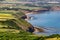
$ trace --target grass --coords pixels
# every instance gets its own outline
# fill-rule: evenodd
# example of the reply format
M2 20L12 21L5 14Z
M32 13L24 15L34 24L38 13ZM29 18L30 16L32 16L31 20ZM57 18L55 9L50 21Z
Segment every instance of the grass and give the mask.
M14 19L18 21L19 23L20 21L20 24L27 27L28 26L30 26L30 24L26 21L25 20L20 18L20 20L16 15L16 19L13 12L9 13L11 12L5 12L5 13L1 11L0 12L0 19L3 19L1 20L6 19ZM22 13L15 13L18 14L19 17L25 15ZM12 14L13 14L13 15L12 16Z
M2 19L0 22L0 39L3 40L7 39L6 40L8 39L9 40L11 39L12 40L21 40L19 39L24 40L60 40L60 35L59 37L56 35L49 36L45 37L46 36L41 37L41 34L39 37L35 35L33 35L30 33L28 33L22 30L21 29L17 24L13 22L15 19L15 21L20 24L18 25L22 25L25 29L26 26L27 28L32 25L23 19L19 18L16 16L16 18L14 16L13 14L12 16L13 12L2 12L4 11L0 12L0 18L2 18ZM23 16L25 14L21 13L18 13L19 16ZM8 20L4 21L2 20L4 19L8 19ZM13 21L11 19L13 19L14 18L15 18ZM10 20L9 18L11 18ZM5 17L6 17L7 18L5 18ZM58 37L58 38L57 39L57 37ZM14 39L12 39L12 38L13 38Z
M11 14L4 14L0 13L0 21L4 19L4 20L7 19L15 19L13 15Z
M42 7L33 7L23 6L19 6L19 8L23 9L27 9L31 10L36 9L40 9Z
M25 22L23 19L18 20L20 19L16 19L17 22L26 27L30 26L29 22L28 24L26 20Z
M7 13L7 9L6 11L0 11L0 22L3 22L1 23L0 23L0 27L1 25L0 30L1 28L4 29L2 28L9 29L16 29L20 30L21 28L26 31L28 28L28 27L32 26L32 25L23 19L21 17L25 15L24 13L20 12L16 12L16 13L12 11L8 11ZM13 20L13 21L12 22L12 20ZM15 21L17 22L14 22Z
M0 29L0 32L8 32L15 33L19 33L19 30L13 29Z
M57 38L48 38L45 40L60 40L60 36L59 38L55 37Z

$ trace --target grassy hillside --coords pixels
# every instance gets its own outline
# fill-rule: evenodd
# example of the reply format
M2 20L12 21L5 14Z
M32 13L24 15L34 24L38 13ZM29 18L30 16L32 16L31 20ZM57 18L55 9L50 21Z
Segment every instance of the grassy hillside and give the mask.
M25 15L21 12L18 12L14 11L16 12L12 11L0 11L0 21L7 22L5 24L9 25L8 24L11 26L15 26L18 28L19 27L23 29L24 30L28 30L28 27L32 27L32 25L20 17L24 16ZM17 26L16 25L19 25Z
M29 35L33 35L32 34L23 30L14 22L13 23L14 20L18 21L19 25L23 25L21 26L25 27L23 26L27 27L31 25L24 20L20 18L21 19L17 19L20 17L14 17L17 15L13 15L16 13L12 11L13 12L9 11L0 11L0 40L32 40L38 37L31 36ZM21 16L23 16L23 14L18 15ZM13 20L13 21L12 22L12 20ZM35 38L32 38L33 37Z
M33 26L32 25L23 19L21 18L20 17L24 15L22 12L18 12L14 11L16 12L12 11L8 11L4 10L6 11L0 11L0 40L60 40L60 35L56 34L48 36L43 36L45 35L41 36L43 35L36 35L29 32L24 31L23 29L25 29L26 31L26 28ZM22 27L24 28L22 29L21 30ZM18 15L17 16L17 14L18 14Z
M51 37L54 35L48 36L43 36L45 37L33 35L30 33L22 31L18 32L20 33L15 33L7 32L1 33L0 31L0 40L60 40L60 37L59 36ZM55 33L55 35L56 35L56 34Z

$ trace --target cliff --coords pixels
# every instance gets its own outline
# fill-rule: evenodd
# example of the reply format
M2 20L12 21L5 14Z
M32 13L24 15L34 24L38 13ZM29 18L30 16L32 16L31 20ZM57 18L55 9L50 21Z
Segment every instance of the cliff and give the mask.
M51 10L56 11L60 10L60 6L55 6L51 7Z
M40 28L34 27L29 23L27 21L26 22L24 17L24 19L20 17L22 16L23 18L23 15L19 16L21 15L18 15L22 13L23 14L22 12L18 14L15 14L15 18L18 18L14 20L16 21L13 20L13 22L14 22L21 28L25 31L32 32L36 31L36 30L40 32L44 32L44 30ZM25 14L24 13L24 15L25 15Z

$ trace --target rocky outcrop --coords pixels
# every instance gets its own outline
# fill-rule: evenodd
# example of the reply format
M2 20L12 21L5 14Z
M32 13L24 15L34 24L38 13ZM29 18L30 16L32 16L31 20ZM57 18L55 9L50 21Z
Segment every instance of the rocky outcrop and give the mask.
M44 29L35 27L34 28L35 31L33 32L45 32Z
M44 29L31 26L32 27L28 27L28 31L31 32L45 32Z
M20 18L25 19L28 17L25 15Z

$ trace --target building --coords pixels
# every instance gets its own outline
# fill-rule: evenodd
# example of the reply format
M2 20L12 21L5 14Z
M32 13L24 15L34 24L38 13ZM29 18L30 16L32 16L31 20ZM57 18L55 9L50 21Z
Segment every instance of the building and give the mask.
M48 1L50 2L46 2L49 3L60 3L56 1Z

